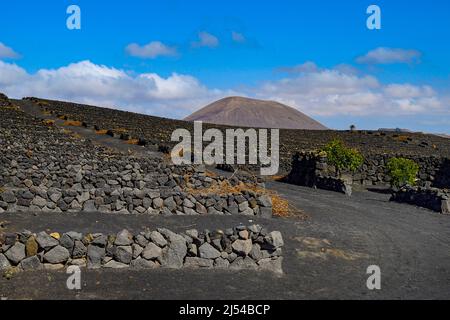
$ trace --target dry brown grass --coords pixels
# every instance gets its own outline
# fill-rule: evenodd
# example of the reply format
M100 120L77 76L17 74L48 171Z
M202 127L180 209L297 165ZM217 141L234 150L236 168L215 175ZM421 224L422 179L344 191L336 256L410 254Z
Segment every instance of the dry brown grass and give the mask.
M273 181L282 181L287 177L283 175L274 175L267 178Z
M139 139L130 139L126 141L127 144L134 145L138 145L139 143Z
M95 133L99 135L103 135L107 134L108 130L104 129L100 130L96 130Z
M213 184L210 188L194 189L189 186L185 188L185 191L191 194L215 194L219 195L236 194L240 194L246 191L251 191L261 195L267 195L271 198L272 202L272 208L274 216L283 217L287 217L291 216L295 214L304 214L299 210L290 205L288 201L280 196L274 191L265 189L260 187L255 184L248 184L241 182L237 186L233 186L226 180ZM189 177L190 176L186 175L184 180L188 181Z
M62 124L65 126L71 126L80 127L82 126L82 122L73 120L67 120Z
M119 133L127 133L128 131L127 129L123 128L117 128L113 130L114 132Z

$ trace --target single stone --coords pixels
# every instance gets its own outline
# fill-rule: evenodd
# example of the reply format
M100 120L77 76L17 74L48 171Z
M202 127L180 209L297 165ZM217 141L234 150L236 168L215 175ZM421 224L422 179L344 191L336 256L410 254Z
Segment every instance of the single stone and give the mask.
M193 257L186 257L184 265L185 268L212 268L213 266L214 261L210 259L205 258Z
M105 247L107 243L108 239L107 235L99 234L92 240L91 244L96 245L101 247Z
M40 247L44 249L46 251L58 245L59 243L59 241L49 235L45 232L44 231L39 233L38 233L36 237L36 240Z
M83 242L79 240L75 240L74 243L72 254L72 257L76 259L77 258L81 258L85 256L87 252L87 249Z
M9 203L14 203L16 202L16 198L13 192L8 190L9 191L3 191L5 192L1 193L0 194L4 202Z
M192 238L198 238L198 230L194 229L189 229L191 230L187 230L185 233Z
M16 265L22 260L26 257L25 246L25 245L19 242L16 242L5 254L5 256L15 265Z
M199 213L200 214L207 214L208 211L207 210L200 202L197 202L195 205L195 211Z
M138 244L134 243L132 246L133 255L133 259L135 259L140 256L144 249L143 247Z
M230 264L228 260L220 257L221 258L217 258L214 262L214 267L217 268L222 269L226 269L228 268Z
M249 215L251 216L255 214L253 210L250 208L248 208L241 212L242 215Z
M131 262L133 253L132 248L131 246L118 246L115 251L114 257L117 261L125 264L129 264Z
M198 251L201 258L212 259L214 259L220 257L221 253L216 249L208 243L207 242L205 243L199 247Z
M102 260L105 255L105 249L94 245L89 245L87 252L88 262L88 268L100 268L101 266L101 262Z
M44 260L48 262L53 264L64 263L70 258L70 254L68 250L61 246L59 245L47 252L44 256Z
M186 240L182 236L172 232L169 230L163 228L159 228L158 231L165 236L168 240L168 245L163 251L161 259L161 264L169 268L181 268L183 265L184 259L187 253L187 249Z
M114 244L118 246L124 246L131 245L133 242L133 237L129 231L125 229L116 234L116 238Z
M84 212L96 212L97 210L95 203L95 200L88 200L84 202L83 209Z
M82 267L86 267L87 265L86 259L84 258L79 258L75 259L72 259L69 263L69 265L72 265Z
M3 270L8 268L12 266L11 265L9 261L4 254L0 253L0 270Z
M144 248L148 243L150 241L146 239L144 235L140 234L135 237L135 242L140 246Z
M165 247L167 244L168 243L166 239L157 231L153 231L150 233L150 237L151 241L158 245L160 247Z
M262 206L263 207L272 207L272 201L270 197L266 195L262 195L264 196L260 196L257 200L258 205Z
M241 257L237 257L230 265L230 269L236 270L245 269L255 269L258 267L254 260L249 257L244 257L246 258Z
M68 236L74 240L80 240L81 242L82 238L82 234L77 232L71 231L66 233Z
M158 266L155 262L141 258L140 257L135 260L132 261L130 265L132 268L141 269L145 269L154 268Z
M28 188L32 188L30 187L33 186L33 181L29 180L31 179L27 179L23 181L24 185Z
M142 257L145 259L149 260L157 258L161 256L162 254L162 249L154 243L150 242L144 249L142 253Z
M241 211L241 212L246 210L249 209L249 205L247 201L240 203L239 206L239 211Z
M268 240L269 244L273 245L274 248L278 248L283 246L284 244L284 242L281 233L278 231L273 231L265 238Z
M176 204L173 197L168 197L170 198L166 198L163 202L166 207L171 211L174 211L172 210L176 209Z
M31 203L36 206L37 206L41 208L45 207L47 203L47 200L39 196L36 196Z
M183 206L189 208L194 208L194 206L195 206L193 202L186 198L183 201Z
M61 237L60 241L60 245L61 245L71 252L73 252L72 251L74 244L74 240L66 233Z
M65 265L63 264L56 264L48 263L44 263L43 265L45 270L53 271L58 270L64 269L65 267Z
M239 237L242 239L247 240L249 237L249 232L246 230L241 230L243 231L239 231Z
M36 255L29 257L21 261L20 265L24 271L37 270L39 270L43 268L43 267L39 259Z
M103 265L106 268L111 268L115 269L128 268L129 266L129 265L124 263L118 262L114 260L112 260Z
M268 258L259 260L258 262L258 266L263 270L266 270L271 271L278 274L283 274L282 265L282 257L279 257L275 259Z
M51 200L56 203L61 199L62 195L61 193L57 192L52 194L51 193L50 198Z
M159 197L154 199L153 200L153 205L155 209L159 209L163 207L164 203L164 201L160 198Z
M239 254L245 256L249 254L252 249L252 243L251 239L245 240L239 240L241 239L234 241L232 245L233 250Z

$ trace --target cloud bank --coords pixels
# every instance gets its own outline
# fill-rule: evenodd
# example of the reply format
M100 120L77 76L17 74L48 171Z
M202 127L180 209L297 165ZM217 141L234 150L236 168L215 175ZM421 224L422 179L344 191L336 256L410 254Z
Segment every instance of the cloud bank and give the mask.
M174 73L165 78L153 73L145 73L134 76L123 70L93 63L89 61L83 61L56 69L42 69L31 75L25 70L15 64L6 63L0 60L0 92L4 92L10 96L18 98L29 96L47 97L51 99L67 100L96 105L118 108L125 110L175 118L184 116L212 101L234 93L230 91L225 91L210 89L200 83L196 78L189 75Z
M386 118L402 115L444 115L448 117L450 113L450 97L438 93L432 86L403 83L394 83L384 84L374 76L361 74L348 65L341 65L331 68L321 68L312 62L294 67L295 73L290 73L282 79L267 81L257 86L236 91L231 89L225 90L210 88L191 75L174 73L167 77L163 77L155 73L136 74L119 69L86 61L77 62L57 69L42 69L32 74L14 63L8 63L0 60L0 91L12 97L36 96L54 99L66 100L174 118L182 118L213 101L231 95L238 95L273 100L288 104L309 115L326 117L341 116L358 116Z

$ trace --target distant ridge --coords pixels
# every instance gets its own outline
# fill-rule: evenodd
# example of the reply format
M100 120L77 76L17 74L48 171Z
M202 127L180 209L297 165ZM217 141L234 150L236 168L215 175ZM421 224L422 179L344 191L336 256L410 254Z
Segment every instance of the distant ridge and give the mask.
M246 127L269 128L292 129L323 130L327 130L328 128L299 111L283 104L273 101L260 100L242 97L228 97L212 103L188 116L183 120L190 121L201 121L214 124Z

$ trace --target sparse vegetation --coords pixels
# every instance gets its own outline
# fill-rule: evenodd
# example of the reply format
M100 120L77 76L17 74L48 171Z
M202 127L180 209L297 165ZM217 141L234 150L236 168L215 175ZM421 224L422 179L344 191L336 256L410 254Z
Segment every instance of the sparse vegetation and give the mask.
M326 154L328 163L334 166L339 174L343 170L354 171L358 169L363 163L364 159L360 152L356 149L345 146L342 140L334 139L326 145L323 150Z
M132 145L139 145L139 139L130 139L125 143Z
M387 164L388 173L391 179L391 185L394 187L400 187L406 185L416 185L416 179L419 169L419 165L412 160L404 158L391 158Z
M73 126L80 127L82 126L82 122L78 121L70 120L66 120L63 125L66 126Z

